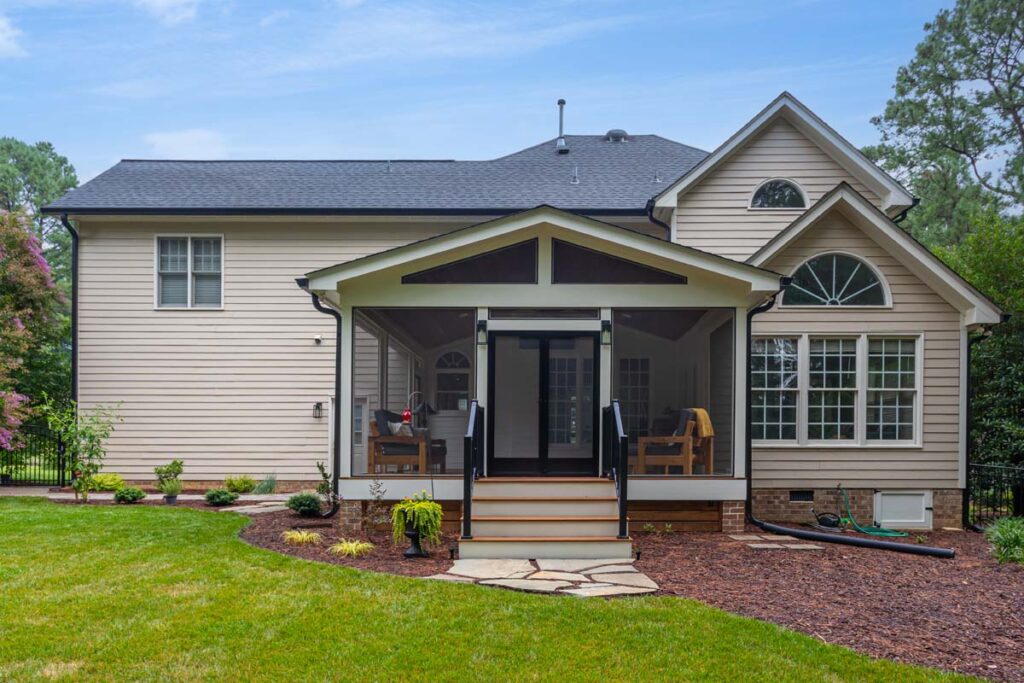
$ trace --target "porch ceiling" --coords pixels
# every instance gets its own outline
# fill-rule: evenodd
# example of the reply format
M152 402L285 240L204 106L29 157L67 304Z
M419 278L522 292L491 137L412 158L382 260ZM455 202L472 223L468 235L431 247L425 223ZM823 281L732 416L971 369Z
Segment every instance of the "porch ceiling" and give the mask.
M746 285L752 293L771 293L779 288L779 274L763 268L739 262L600 221L559 210L549 206L540 206L528 211L481 223L403 246L307 273L308 288L321 293L338 291L340 284L416 261L440 256L448 252L464 252L488 241L506 239L508 235L547 225L570 234L575 233L583 240L595 240L680 267L702 271Z

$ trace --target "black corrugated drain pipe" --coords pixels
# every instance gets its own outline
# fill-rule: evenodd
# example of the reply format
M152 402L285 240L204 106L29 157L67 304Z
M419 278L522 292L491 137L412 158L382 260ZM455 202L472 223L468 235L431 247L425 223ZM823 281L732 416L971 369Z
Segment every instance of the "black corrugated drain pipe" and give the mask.
M745 508L747 521L765 531L805 540L832 543L944 558L953 558L956 552L952 549L941 548L820 532L783 526L760 520L753 513L752 488L752 424L750 351L752 339L752 320L754 316L772 308L778 295L789 283L790 278L782 278L780 290L763 302L748 311L746 331L747 344L746 383L747 392L746 411L745 464L746 468L746 495Z
M342 350L341 346L342 334L342 316L337 310L323 305L318 295L308 289L309 282L308 278L296 278L296 284L304 291L310 294L314 308L322 313L330 315L335 318L336 325L335 348L335 387L334 391L335 403L331 411L332 425L332 461L331 470L332 504L330 509L321 516L325 518L333 517L339 509L340 464L341 466L340 449L341 417L339 407L340 403Z

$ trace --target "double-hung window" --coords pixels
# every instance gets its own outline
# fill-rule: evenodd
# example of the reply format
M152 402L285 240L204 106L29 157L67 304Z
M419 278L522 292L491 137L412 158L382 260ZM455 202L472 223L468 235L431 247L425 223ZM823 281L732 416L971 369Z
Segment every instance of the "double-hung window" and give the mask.
M156 304L158 308L221 308L223 299L223 242L221 237L197 236L157 237L157 259Z
M920 396L921 338L916 336L849 335L842 336L792 335L787 337L755 337L751 347L751 382L752 438L762 443L787 443L801 445L849 444L860 445L917 445L920 441Z

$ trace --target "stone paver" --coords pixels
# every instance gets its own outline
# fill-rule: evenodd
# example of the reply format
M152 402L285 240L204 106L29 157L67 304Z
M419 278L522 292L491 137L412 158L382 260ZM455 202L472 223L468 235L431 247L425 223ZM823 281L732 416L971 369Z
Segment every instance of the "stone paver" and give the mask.
M572 586L573 584L567 581L523 579L493 579L480 581L480 585L487 585L500 586L520 590L535 592L553 593L559 589Z
M632 563L634 559L540 559L536 560L539 569L544 570L577 572L590 568L613 564L625 564Z
M652 589L657 589L658 585L643 573L635 572L637 573L619 573L615 574L611 573L601 575L601 581L623 586L628 586Z
M762 539L762 537L758 535L754 534L732 534L727 536L732 540L741 541L758 541Z
M542 570L530 575L529 578L532 580L544 579L555 580L561 580L575 582L590 582L591 580L586 576L580 573L553 571Z
M605 597L625 595L631 595L653 593L656 589L629 586L607 585L601 585L595 584L572 589L567 589L560 592L581 597Z
M287 510L287 506L282 504L260 504L260 505L220 508L219 512L233 512L248 515L254 515Z
M783 546L788 549L799 550L821 550L824 548L819 545L803 543L787 543Z
M615 564L617 565L611 565L592 568L584 570L583 573L589 575L600 575L606 573L620 573L637 572L638 570L631 565Z
M527 559L460 559L455 561L449 573L480 579L499 579L506 578L515 573L522 572L532 573L534 568Z
M600 596L635 595L654 592L658 589L657 584L630 564L634 560L612 559L591 560L561 560L553 559L523 560L501 559L474 559L456 560L453 567L445 574L439 574L423 578L491 586L547 594L571 594L579 597Z
M748 547L756 549L784 549L783 545L775 543L747 543Z

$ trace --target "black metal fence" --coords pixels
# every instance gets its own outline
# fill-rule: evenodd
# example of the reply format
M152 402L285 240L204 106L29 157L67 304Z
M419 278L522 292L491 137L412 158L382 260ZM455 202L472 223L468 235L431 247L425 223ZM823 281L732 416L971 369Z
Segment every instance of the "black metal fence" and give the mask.
M12 450L0 450L0 485L30 485L63 486L69 483L71 478L69 459L60 440L45 427L23 426L18 430L20 446Z
M967 481L969 521L974 524L984 524L1000 517L1013 516L1017 517L1024 516L1024 466L1015 466L984 464L970 464Z

